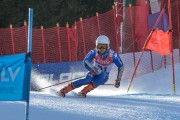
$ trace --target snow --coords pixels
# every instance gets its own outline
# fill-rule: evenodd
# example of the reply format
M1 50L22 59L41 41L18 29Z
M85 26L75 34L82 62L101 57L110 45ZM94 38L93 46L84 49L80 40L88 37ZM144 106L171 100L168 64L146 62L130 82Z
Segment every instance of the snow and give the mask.
M172 70L171 66L167 66L167 69L163 68L155 72L136 77L133 82L129 93L126 93L129 80L123 80L121 83L121 87L117 89L113 86L101 86L88 94L87 98L80 98L73 94L83 88L79 88L73 92L67 93L67 97L61 98L55 95L55 91L57 91L64 86L53 87L42 92L31 92L30 99L30 106L29 119L32 120L180 120L180 75L179 73L180 69L180 65L178 62L175 66L176 88L176 95L173 94L172 85ZM25 120L25 102L10 102L0 101L0 120ZM51 83L45 83L41 85L43 86L49 85ZM36 73L32 73L37 77L38 77Z

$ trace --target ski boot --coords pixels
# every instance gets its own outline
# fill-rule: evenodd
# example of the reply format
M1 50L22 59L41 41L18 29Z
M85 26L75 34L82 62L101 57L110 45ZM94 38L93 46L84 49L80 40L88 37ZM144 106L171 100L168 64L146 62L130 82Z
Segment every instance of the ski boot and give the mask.
M81 90L82 91L78 93L79 96L83 98L86 98L86 94L95 88L96 88L95 84L93 83L91 83L85 87Z
M78 96L83 97L81 98L86 98L86 94L81 92L78 92Z
M65 97L65 94L74 89L75 89L74 85L72 83L67 86L63 88L59 91L59 95L62 97Z

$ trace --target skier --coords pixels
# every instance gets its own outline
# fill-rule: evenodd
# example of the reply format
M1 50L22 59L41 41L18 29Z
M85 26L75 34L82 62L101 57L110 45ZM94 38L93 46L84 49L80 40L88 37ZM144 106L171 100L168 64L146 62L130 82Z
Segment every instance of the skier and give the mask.
M110 70L111 70L114 62L117 67L118 67L118 73L117 78L115 81L115 85L114 85L117 89L120 85L120 83L122 75L124 68L123 64L120 57L117 52L114 51L110 49L110 42L108 37L104 35L100 35L96 40L96 48L90 51L86 56L83 61L83 64L88 71L87 75L84 79L80 79L74 82L70 83L70 84L59 91L59 95L62 97L65 97L65 94L74 89L79 87L83 85L88 85L82 89L81 92L78 93L80 96L85 98L87 93L96 88L100 85L102 85L107 82L109 75Z

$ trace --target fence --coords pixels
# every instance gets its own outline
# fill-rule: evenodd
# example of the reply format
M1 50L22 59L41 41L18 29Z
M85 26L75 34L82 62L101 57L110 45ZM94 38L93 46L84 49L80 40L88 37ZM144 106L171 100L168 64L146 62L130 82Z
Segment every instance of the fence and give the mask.
M114 50L118 51L120 45L119 38L116 33L116 15L114 7L113 8L113 9L105 13L101 14L96 13L96 16L92 17L88 19L84 19L80 18L80 21L74 23L73 27L71 29L68 24L68 22L66 27L62 27L58 24L57 23L56 27L50 28L44 28L41 25L41 29L39 29L34 28L33 31L33 44L32 53L33 63L37 64L38 63L63 62L70 61L79 61L83 60L84 56L93 48L95 47L95 41L97 37L101 34L105 34L106 35L110 38L111 42L111 48ZM13 28L10 24L10 28L2 29L1 27L0 32L0 55L14 54L18 53L25 52L27 47L27 26L25 22L24 27L17 28Z
M123 41L122 48L123 48L122 53L124 53L136 51L141 51L141 50L148 35L150 31L150 27L149 22L151 22L149 18L149 15L153 13L160 12L161 8L165 6L166 12L165 11L166 15L168 13L167 8L167 0L136 0L136 6L134 6L124 7L124 18L123 31L122 38L123 36L122 43ZM180 48L180 24L180 18L179 20L180 12L180 3L178 0L174 0L172 1L171 2L171 7L173 30L173 44L174 48ZM161 23L164 24L166 23Z
M61 27L59 23L55 27L49 28L44 28L41 25L41 29L33 28L33 41L32 56L34 64L43 63L59 62L74 61L79 61L83 60L84 56L89 52L89 50L95 47L95 41L98 35L103 34L107 35L111 41L111 48L124 54L133 53L131 57L124 59L124 62L133 60L133 67L137 61L138 56L137 52L141 51L142 47L144 44L146 38L150 31L149 20L149 14L155 13L160 11L161 7L156 5L166 6L166 14L167 12L167 1L161 0L160 1L156 0L152 2L148 0L136 0L136 6L122 7L122 0L116 0L116 7L106 13L100 14L97 13L96 16L92 17L88 19L84 19L80 18L80 21L75 22L71 29L67 23L67 27ZM17 28L13 28L12 25L8 28L4 29L0 28L0 55L14 54L18 53L25 52L27 48L27 27L26 22L23 27ZM179 20L180 12L180 1L176 0L171 1L173 30L173 41L174 49L178 50L175 59L180 58L180 41L180 18ZM155 63L159 60L154 55L154 53L148 52L147 59L152 59L150 66L151 69L158 70L155 68L153 68ZM164 57L163 62L167 62L166 64L170 64L168 63L169 56ZM161 66L161 62L159 62L157 66ZM121 45L121 51L118 50ZM122 31L122 36L119 35ZM121 25L123 20L123 27ZM159 69L160 67L156 67Z

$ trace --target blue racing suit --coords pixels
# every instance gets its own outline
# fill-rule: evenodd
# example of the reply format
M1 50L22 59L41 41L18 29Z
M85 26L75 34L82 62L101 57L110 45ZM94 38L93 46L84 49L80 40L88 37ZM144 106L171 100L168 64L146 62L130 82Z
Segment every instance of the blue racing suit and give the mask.
M93 82L96 88L97 87L105 83L106 83L109 77L109 73L112 68L113 64L113 63L118 67L118 71L121 71L120 70L120 68L123 67L123 64L120 57L117 52L113 51L114 50L108 49L107 52L103 55L99 55L97 50L96 48L92 50L86 55L86 56L83 61L83 64L88 71L89 71L86 77L83 79L78 80L72 83L75 88L77 88L83 85L85 85L89 84ZM101 69L102 72L99 74L94 74L96 73L92 72L92 68L91 68L87 65L85 61L89 61L88 62L93 64L94 67ZM119 74L117 76L117 78L119 78Z

